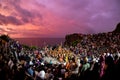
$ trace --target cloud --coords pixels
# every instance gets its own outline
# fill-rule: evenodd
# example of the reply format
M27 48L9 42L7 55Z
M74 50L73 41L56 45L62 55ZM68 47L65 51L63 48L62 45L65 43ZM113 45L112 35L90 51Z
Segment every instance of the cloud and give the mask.
M5 0L2 0L1 3L5 5L1 5L1 7L0 7L2 10L3 13L4 11L3 15L1 15L0 16L2 16L2 17L1 25L3 23L7 23L5 24L10 23L14 25L14 21L16 25L22 25L27 23L31 23L32 24L37 25L35 21L36 21L36 19L37 17L39 21L42 21L42 15L39 13L38 12L29 10L29 6L28 8L27 6L28 9L24 9L26 8L22 7L26 5L22 5L22 0L7 0L9 1ZM10 12L9 16L6 17L4 13L6 12ZM29 2L25 1L25 3L29 4ZM2 21L5 20L6 21L7 19L7 22ZM11 22L8 22L9 21ZM39 24L40 26L40 23Z
M28 9L23 8L21 4L23 3L20 4L18 3L15 4L14 2L11 2L12 5L14 5L14 10L15 8L16 12L18 15L19 16L21 17L21 21L24 23L30 23L34 24L38 22L33 21L37 18L40 18L37 20L42 21L42 14L41 16L40 12L36 12L34 9L33 11L29 10L29 7L26 8ZM29 1L28 3L30 4ZM19 0L21 1L23 0ZM27 4L27 1L26 2ZM32 4L31 3L31 5L32 5ZM34 3L34 5L35 5L35 4ZM25 5L24 4L24 6L25 6ZM39 25L40 25L40 24L39 23Z
M9 16L5 16L0 14L0 25L2 25L12 24L17 25L21 25L23 23L19 20L15 18L17 17Z
M25 36L25 37L30 35L32 36L36 35L41 36L52 36L56 37L60 36L63 37L67 34L72 33L95 33L104 32L113 31L113 30L118 22L120 21L120 4L120 0L76 0L0 0L0 25L5 25L7 26L6 29L9 30L9 34L11 31L11 35L16 35L13 33L17 33L17 36ZM11 29L7 29L11 27L13 28ZM5 31L3 30L6 30L2 28L1 30Z
M4 29L0 27L0 31L2 32L6 31Z
M10 28L6 28L11 31L15 29Z

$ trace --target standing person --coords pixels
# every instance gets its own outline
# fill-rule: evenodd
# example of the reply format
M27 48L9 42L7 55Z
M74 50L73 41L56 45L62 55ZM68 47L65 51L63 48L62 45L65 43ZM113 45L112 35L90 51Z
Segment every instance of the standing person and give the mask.
M102 77L104 73L105 61L105 53L101 55L100 58L100 79Z
M80 78L84 80L90 79L89 78L89 74L90 64L88 63L88 59L89 58L85 57L83 63L81 70L81 73Z
M34 80L45 80L45 73L44 66L41 66L41 68L37 75L36 79Z

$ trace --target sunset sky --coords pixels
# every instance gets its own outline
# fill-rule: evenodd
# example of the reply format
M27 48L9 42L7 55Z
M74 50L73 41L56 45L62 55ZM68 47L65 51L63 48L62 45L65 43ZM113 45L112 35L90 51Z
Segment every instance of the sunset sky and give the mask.
M11 37L15 38L26 37L65 37L66 34L77 33L84 33L82 34L106 32L114 30L116 26L120 21L120 0L0 0L0 34L7 34Z

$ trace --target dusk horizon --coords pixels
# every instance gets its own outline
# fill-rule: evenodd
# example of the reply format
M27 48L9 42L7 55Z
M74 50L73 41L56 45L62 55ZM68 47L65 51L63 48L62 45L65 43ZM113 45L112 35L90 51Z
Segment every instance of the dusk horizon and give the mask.
M113 31L116 27L116 26L120 21L120 4L119 6L120 1L118 0L74 0L76 1L70 0L28 0L30 1L24 0L0 0L0 34L8 34L10 37L15 38L60 38L66 38L64 37L68 34L78 33L85 34L94 34Z

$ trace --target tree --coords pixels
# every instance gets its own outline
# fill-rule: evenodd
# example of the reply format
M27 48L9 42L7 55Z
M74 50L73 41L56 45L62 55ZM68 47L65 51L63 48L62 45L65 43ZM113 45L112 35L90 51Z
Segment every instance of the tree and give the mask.
M3 41L9 42L10 38L8 35L4 35L4 34L0 36L0 39L5 40Z
M73 46L77 45L81 40L82 38L81 34L82 36L82 34L75 33L73 34L66 35L65 39L65 43L63 44L70 46L72 45Z

